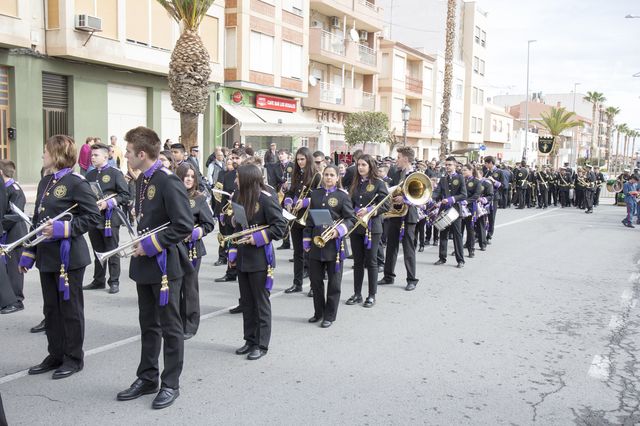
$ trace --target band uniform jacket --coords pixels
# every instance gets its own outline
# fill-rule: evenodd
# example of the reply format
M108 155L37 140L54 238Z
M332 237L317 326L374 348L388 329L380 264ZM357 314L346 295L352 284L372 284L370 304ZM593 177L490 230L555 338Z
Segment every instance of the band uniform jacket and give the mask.
M12 212L10 208L10 203L12 203L24 213L26 202L26 198L24 192L17 182L14 181L12 184L6 187L6 211L0 227L4 231L0 231L0 236L3 232L7 232L6 243L12 243L23 237L28 232L27 225L20 217Z
M466 200L467 200L469 210L471 211L471 207L472 203L478 200L482 195L482 186L480 180L474 177L468 178L470 179L465 179L465 183L467 192L467 196Z
M199 258L206 255L206 249L203 240L204 237L214 230L215 224L213 213L207 201L206 196L202 194L198 194L193 198L188 199L194 223L194 230L198 226L201 230L195 243L196 257Z
M219 174L218 179L218 185L216 185L218 188L232 195L236 188L235 180L237 171L235 170L227 170L223 173ZM214 214L217 216L222 212L222 208L226 205L229 200L228 196L223 194L220 203L216 203Z
M310 205L309 209L329 210L331 216L334 221L344 219L343 223L348 231L351 227L354 221L354 212L349 194L345 191L337 188L333 191L329 191L324 188L319 188L312 191ZM322 248L317 247L313 242L313 238L322 234L328 226L315 226L310 215L304 230L304 238L311 238L309 257L311 259L327 262L336 260L337 250L335 240L331 240Z
M501 201L501 193L500 189L505 188L505 191L508 190L509 184L509 176L510 172L500 169L494 166L493 170L487 170L484 174L484 178L491 178L495 181L500 183L500 188L495 188L495 186L492 182L494 189L498 189L494 191L494 197L495 201Z
M345 172L345 174L341 179L341 183L344 189L345 188L350 188L354 179L358 178L357 168L355 164L353 164L348 166Z
M291 187L285 194L285 199L289 198L294 201L292 208L294 208L298 200L303 194L303 189L307 195L306 197L308 198L312 192L312 190L316 189L320 183L322 179L320 173L315 173L309 185L300 183L294 186L293 183ZM302 217L306 209L304 208L300 208L297 213L296 216L298 219ZM297 227L297 222L293 225Z
M113 198L117 203L117 207L124 208L127 206L130 198L129 187L122 172L118 169L110 166L106 166L100 169L97 168L90 171L85 176L88 182L98 184L102 193L95 194L98 199L106 197L113 194L117 195ZM114 212L111 218L111 226L114 228L123 225L122 221L119 215ZM105 223L105 218L106 210L101 211L102 219L98 227L100 229L104 229Z
M374 207L381 202L388 194L388 190L385 182L380 179L375 179L372 181L368 180L361 180L355 188L351 197L354 212L366 206L370 203L370 208ZM369 227L372 234L381 234L383 231L383 214L389 211L390 201L388 198L385 203L381 206L371 218ZM360 225L353 233L363 235L366 229Z
M4 218L8 210L8 203L7 192L3 183L0 189L0 235L5 232L4 227Z
M249 227L264 225L270 225L263 230L262 234L265 245L282 238L287 228L287 222L282 213L282 207L278 204L277 197L274 198L272 193L262 190L256 204L253 217L248 221ZM268 265L264 245L259 247L256 245L242 244L237 246L238 254L237 256L236 267L238 271L246 273L264 271L268 270ZM236 224L234 232L239 232L243 230L241 224ZM274 251L272 267L275 267L275 253ZM238 196L234 196L235 202Z
M481 179L480 181L482 190L481 191L480 197L484 197L487 201L487 204L491 204L493 200L495 194L499 192L500 191L494 191L493 185L490 180L486 179Z
M166 249L167 258L166 270L169 281L181 278L184 274L184 268L191 267L185 247L179 243L192 233L194 223L186 190L182 181L169 170L160 166L148 179L144 173L140 173L136 185L135 210L138 216L138 233L150 231L168 222L170 223L167 229L156 234L155 239L160 249ZM129 277L138 284L160 284L162 279L162 273L155 256L139 256L131 258Z
M421 173L414 170L410 170L407 174L404 170L398 169L390 176L392 180L391 182L391 186L394 186L402 184L406 178L410 176L413 173ZM419 220L416 206L405 201L407 205L408 209L406 216L404 217L405 223L410 224L416 224ZM388 220L395 221L400 221L404 218L391 218ZM393 200L391 200L391 204L393 204Z
M59 179L55 179L55 174L50 174L43 177L38 186L33 221L34 228L49 219L57 216L75 204L78 205L70 211L73 216L70 222L70 236L69 271L85 267L91 263L90 253L84 235L89 230L98 226L101 216L96 202L96 198L88 182L82 175L74 173L67 173ZM59 272L61 267L60 240L46 240L35 246L36 266L41 272L49 273ZM70 220L63 217L65 221Z
M528 182L529 172L525 167L521 167L517 169L516 169L515 173L516 179L516 187L519 188L527 188L528 186Z
M535 172L535 176L537 184L540 188L544 187L548 189L549 189L550 185L550 181L549 177L547 173L543 171L539 171L541 172Z
M269 163L265 165L267 172L268 184L274 188L278 191L280 191L281 187L287 181L287 177L290 180L293 174L294 166L292 162L282 163L278 161L277 163Z
M440 179L433 193L432 197L436 202L445 199L453 198L453 205L456 210L460 211L459 202L467 198L467 190L462 176L456 173L446 176ZM452 204L451 202L448 204L449 208Z

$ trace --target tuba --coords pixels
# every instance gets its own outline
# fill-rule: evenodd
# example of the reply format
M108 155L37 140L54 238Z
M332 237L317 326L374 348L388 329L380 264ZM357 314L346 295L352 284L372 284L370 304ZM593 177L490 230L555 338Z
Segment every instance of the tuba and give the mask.
M428 199L430 199L433 191L431 179L423 173L417 172L409 175L401 184L389 189L389 193L391 197L394 197L402 195L407 198L410 203L414 205L420 205L425 204ZM392 205L390 211L384 214L384 218L403 217L408 213L408 207L405 203L401 205Z

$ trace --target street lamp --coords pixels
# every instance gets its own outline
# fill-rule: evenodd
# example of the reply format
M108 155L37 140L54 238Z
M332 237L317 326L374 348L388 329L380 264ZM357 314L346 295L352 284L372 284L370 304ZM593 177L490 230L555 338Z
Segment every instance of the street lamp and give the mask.
M407 130L408 122L410 118L411 109L409 105L405 103L401 110L402 116L402 120L404 125L403 130L403 143L405 147L407 143Z
M530 61L530 47L532 43L536 42L536 40L528 40L527 49L527 60L526 83L526 91L525 114L525 145L523 153L523 161L527 161L526 157L528 148L528 136L529 118L528 113L529 91L529 77L530 71L529 73Z
M573 140L571 145L570 158L569 157L570 164L573 164L574 158L573 160L574 154L574 143L575 145L575 149L576 153L578 150L577 143L578 143L577 138L577 128L574 128L573 133ZM573 112L575 116L577 116L576 111L576 100L577 86L581 84L582 83L574 83L573 96L573 107L572 112Z
M640 16L636 15L627 14L625 17L627 19L629 19L640 18Z

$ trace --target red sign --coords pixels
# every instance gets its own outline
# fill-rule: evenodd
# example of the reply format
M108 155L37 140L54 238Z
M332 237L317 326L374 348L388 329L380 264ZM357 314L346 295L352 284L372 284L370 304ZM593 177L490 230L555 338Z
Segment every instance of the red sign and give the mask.
M235 103L241 103L243 99L243 96L241 92L239 91L237 91L232 94L232 101Z
M293 99L284 98L278 97L262 94L256 94L256 108L272 110L287 112L296 112L297 108L297 102Z

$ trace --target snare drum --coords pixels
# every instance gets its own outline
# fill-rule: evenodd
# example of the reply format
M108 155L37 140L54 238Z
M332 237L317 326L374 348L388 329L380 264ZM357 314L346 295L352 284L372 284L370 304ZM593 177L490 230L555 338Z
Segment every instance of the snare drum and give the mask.
M458 212L455 208L452 207L446 210L441 211L434 223L434 226L440 231L442 231L450 226L460 216Z

